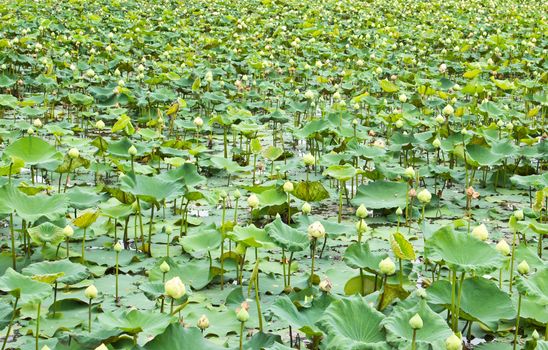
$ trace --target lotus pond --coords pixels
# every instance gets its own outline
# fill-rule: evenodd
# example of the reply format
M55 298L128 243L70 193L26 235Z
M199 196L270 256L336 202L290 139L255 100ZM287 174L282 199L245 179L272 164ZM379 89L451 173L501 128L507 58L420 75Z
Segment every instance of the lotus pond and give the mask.
M548 183L545 118L548 111L546 14L540 1L444 1L151 0L36 1L0 0L0 349L66 350L71 349L127 350L300 349L342 350L381 349L548 349L548 272L546 254Z

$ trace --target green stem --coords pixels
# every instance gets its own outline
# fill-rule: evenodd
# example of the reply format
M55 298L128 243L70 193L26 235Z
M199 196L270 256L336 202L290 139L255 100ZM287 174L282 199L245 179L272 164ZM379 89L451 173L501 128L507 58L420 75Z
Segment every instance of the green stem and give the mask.
M83 229L83 234L81 250L81 254L82 264L85 260L85 246L86 232L86 228Z
M381 310L383 302L384 302L384 298L386 293L387 275L384 275L383 282L382 290L382 294L380 296L379 302L377 306L377 310Z
M10 231L11 240L12 266L15 271L16 269L16 260L15 241L15 236L13 220L13 213L10 213L10 223L9 221Z
M511 256L510 270L509 281L509 293L512 294L513 277L514 267L515 254L516 242L516 235L517 233L515 229L513 231L512 247Z
M116 286L115 284L116 303L120 302L119 301L119 259L119 254L120 253L116 252L115 261L115 280Z
M518 299L518 306L515 331L513 343L513 350L516 350L517 345L518 341L517 340L519 330L519 326L521 309L521 304L522 296L520 292Z
M412 350L416 350L416 329L413 329L413 333L412 340L411 348Z
M344 181L341 180L340 182L339 199L339 208L338 219L338 223L341 223L342 219L342 215L343 199L343 188L345 185Z
M241 322L240 329L240 333L239 346L239 350L243 350L243 336L244 326L244 322Z
M7 333L6 333L1 350L4 350L6 346L11 330L12 326L16 316L17 305L19 300L19 298L16 298L14 304L12 315L12 316L8 325Z
M309 287L312 287L313 283L314 269L315 255L317 239L315 238L314 237L312 241L311 256L311 273L309 281Z
M152 241L151 243L152 231L153 223L155 206L153 202L152 204L151 211L151 215L149 224L148 241L148 254L150 258L151 256L151 247Z
M255 300L257 305L257 309L259 322L259 329L261 333L263 330L263 323L261 309L259 295L258 273L258 271L257 269L257 274L255 277L255 289L254 287L255 293Z
M39 341L40 323L40 316L41 306L41 302L39 302L38 305L37 315L37 319L35 335L35 349L38 350L39 350Z
M88 305L88 332L91 333L91 324L92 326L91 317L92 300L90 297Z

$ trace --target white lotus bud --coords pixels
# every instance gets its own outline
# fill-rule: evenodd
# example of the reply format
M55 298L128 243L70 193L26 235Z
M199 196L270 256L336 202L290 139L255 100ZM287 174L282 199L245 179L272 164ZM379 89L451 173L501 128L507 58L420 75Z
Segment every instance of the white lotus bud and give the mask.
M197 327L203 331L204 330L210 327L209 319L205 316L207 315L202 315L199 319L197 323Z
M283 188L284 192L288 193L293 192L294 188L294 186L292 182L288 181L286 181L283 186Z
M443 114L448 116L453 114L454 112L454 108L450 105L449 104L445 106L442 111Z
M401 207L398 207L396 210L396 215L401 216L403 215L403 211Z
M310 91L312 90L307 90L304 95L306 99L310 100L314 99L314 92Z
M135 146L133 145L131 145L128 149L128 154L133 157L133 156L137 155L138 152Z
M432 145L436 148L440 148L441 146L441 140L439 138L435 138L433 142L432 141Z
M308 215L311 211L311 205L307 202L306 202L302 205L301 210L304 215Z
M93 285L89 285L85 290L84 295L89 299L93 299L97 298L98 292L97 288Z
M472 236L473 236L478 239L484 241L488 238L489 234L485 224L481 224L473 229L472 232Z
M400 102L405 103L407 100L408 99L406 95L405 94L401 94L400 96L399 94L399 100Z
M323 279L319 284L319 288L322 292L329 293L331 290L333 286L332 282L328 279Z
M421 203L426 204L430 202L432 197L431 193L426 189L422 189L417 195L417 198Z
M102 343L102 344L95 348L94 350L109 350L107 346L106 345Z
M502 239L497 243L496 248L496 250L503 255L506 256L510 254L510 247L504 239Z
M395 123L395 127L399 129L403 127L404 126L404 122L403 119L398 119Z
M43 125L40 119L38 118L37 118L33 120L33 126L37 128L41 128Z
M438 115L435 119L435 121L439 124L443 124L445 122L445 118L441 115Z
M175 277L165 282L164 286L166 295L173 299L178 299L182 297L186 294L186 290L185 286L181 280L178 276Z
M312 154L308 153L303 156L303 161L306 166L310 166L314 165L315 161L315 157Z
M423 321L419 314L417 312L409 321L409 325L410 325L412 329L421 329L423 326Z
M389 257L388 257L384 259L379 263L379 269L381 273L387 275L391 275L395 273L396 269L395 265L391 258Z
M356 216L362 219L366 218L368 216L368 212L367 209L364 204L361 204L356 211Z
M307 232L310 239L316 239L323 238L326 234L324 226L318 221L314 222L308 226Z
M404 176L411 179L415 178L416 174L414 169L412 168L414 167L407 167L404 171Z
M164 260L160 266L160 271L163 273L168 273L170 271L170 267L168 263Z
M461 350L462 348L462 341L458 336L453 333L452 335L447 338L445 342L446 350Z
M513 214L516 219L519 220L523 220L524 218L524 214L523 210L515 210Z
M69 238L73 236L74 232L73 228L69 225L68 225L63 228L62 232L65 237Z
M79 150L75 148L71 148L68 153L69 157L73 159L75 159L79 157Z
M196 117L193 121L194 125L198 128L201 128L203 126L204 122L202 118L200 117Z
M525 275L529 274L530 270L530 266L528 264L526 260L524 260L518 265L517 269L520 274Z
M98 120L95 125L95 127L99 130L101 130L105 128L105 124L102 120Z
M256 209L259 205L260 204L259 199L255 194L252 194L248 197L247 201L248 205L251 209Z

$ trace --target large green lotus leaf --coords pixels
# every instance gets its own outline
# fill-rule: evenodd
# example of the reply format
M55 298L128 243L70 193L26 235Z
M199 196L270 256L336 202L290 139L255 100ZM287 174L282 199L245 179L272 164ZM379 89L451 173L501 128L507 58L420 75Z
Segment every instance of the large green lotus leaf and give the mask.
M407 260L416 260L416 255L413 246L400 232L396 232L390 236L390 242L392 250L397 258Z
M318 320L324 313L329 304L332 302L332 299L324 295L318 299L314 299L312 303L312 307L299 309L295 305L287 295L282 295L275 300L271 306L270 309L274 316L294 327L309 336L318 336L323 334L316 324Z
M548 323L548 304L543 305L537 297L524 295L526 296L522 296L522 302L520 314L520 317L530 319L545 325Z
M58 276L55 281L68 285L72 285L80 282L88 277L89 273L86 267L80 264L74 263L67 259L55 261L45 261L32 264L26 267L22 270L23 274L34 277L39 277Z
M129 159L130 157L128 151L131 146L134 146L137 150L137 156L143 155L145 151L143 146L139 144L133 144L126 136L117 142L113 142L108 145L107 149L110 154L115 156L121 158Z
M272 188L264 191L258 194L257 196L259 200L260 206L264 207L265 206L273 206L286 204L287 200L287 196L283 190L276 188Z
M428 249L435 253L428 257L437 260L441 260L447 264L449 268L459 271L483 271L488 272L500 267L503 262L502 256L489 244L477 239L471 235L460 232L455 232L451 227L444 227L433 234L427 241Z
M181 166L171 170L163 173L157 177L161 178L169 182L176 182L183 181L186 186L195 186L205 181L207 179L198 173L196 166L195 164L186 163Z
M201 333L199 329L194 327L190 328L184 328L181 324L175 323L169 326L162 334L157 336L151 341L147 343L144 347L145 350L199 350L222 350L224 348L206 340Z
M143 291L147 298L152 301L156 301L160 296L164 295L165 291L165 287L163 282L161 281L154 281L152 282L145 282L140 284L139 286L139 290Z
M545 174L539 175L531 175L525 176L517 175L513 175L510 179L511 182L516 185L522 186L526 188L530 186L539 189L543 188L548 187L548 172L543 173Z
M406 202L407 184L400 182L376 181L364 185L360 185L356 195L351 201L353 205L358 206L363 204L370 209L375 209L394 208L398 207L405 208Z
M162 333L169 325L173 319L169 314L149 311L130 310L132 311L118 310L113 312L108 311L99 315L98 320L102 327L117 329L131 335L139 334L139 343L143 344L148 339L152 338L157 335Z
M64 240L63 228L57 226L49 222L45 222L39 225L29 228L28 232L32 240L39 245L43 245L49 243L55 246Z
M23 137L7 146L4 152L7 155L22 159L26 164L33 165L54 161L61 161L63 158L62 154L55 149L55 148L45 141L39 138L31 136Z
M467 152L469 156L468 162L471 160L476 162L480 166L492 166L498 163L502 159L507 156L503 154L494 153L492 148L475 144L471 145L467 145Z
M219 169L223 169L229 173L229 174L233 174L237 172L243 171L246 169L245 168L241 166L236 162L226 158L222 157L218 157L214 156L209 159L215 168Z
M293 252L301 251L309 246L309 239L306 233L302 232L287 225L278 217L272 222L265 226L265 231L276 244L280 247L288 251Z
M178 263L174 260L170 258L166 258L165 261L170 265L170 271L165 275L166 280L176 277L179 277L186 285L190 285L195 290L204 289L215 276L210 270L209 261L204 259L200 260L194 260L187 262ZM159 261L154 268L149 271L149 281L157 281L162 280L162 273L159 267L162 261Z
M8 200L12 209L16 211L18 215L29 222L33 222L41 217L45 217L51 220L53 220L65 214L67 208L66 197L60 194L56 194L50 196L43 194L28 196L14 187L10 187L8 190Z
M94 101L94 97L90 96L77 92L78 93L69 94L68 98L71 103L75 105L79 105L86 106L91 105Z
M227 237L235 242L239 242L251 247L263 248L267 249L277 247L271 238L267 233L265 229L261 229L256 227L256 226L252 224L244 227L238 225L234 227L232 231L226 234Z
M405 309L401 307L396 307L389 316L384 319L382 323L387 332L387 341L393 345L398 345L399 348L409 348L413 338L413 331L409 324L409 320L416 314L419 314L423 322L423 328L416 330L416 341L417 349L430 349L430 345L434 349L443 349L445 345L445 339L453 333L443 318L429 307L425 300L421 300L410 308Z
M13 307L7 302L4 302L0 304L0 328L3 329L8 325L12 316L13 311Z
M12 109L16 108L17 104L17 98L11 95L5 94L0 94L0 106L5 107L7 107Z
M32 278L23 275L10 268L5 271L4 275L0 277L0 291L8 293L19 299L20 306L28 302L45 299L50 296L52 288L48 284L33 280Z
M504 115L504 111L498 107L498 105L491 101L487 101L481 104L480 103L479 109L484 112L488 113L490 116L494 117L498 117Z
M176 183L166 181L160 178L141 175L131 172L124 176L122 176L120 180L121 184L121 189L125 191L149 201L152 199L156 201L159 201L164 199L175 193L180 185Z
M316 182L308 181L301 181L296 184L292 193L293 196L304 201L309 202L318 202L324 199L330 198L328 192L320 181L314 181Z
M272 346L276 344L277 345L281 345L282 340L280 335L278 335L267 333L259 332L254 334L251 338L243 344L243 350L268 349L273 349Z
M219 247L221 243L222 237L218 230L214 228L210 227L203 228L201 226L200 229L191 231L185 236L184 236L179 239L184 250L189 253L194 253L199 252L210 251L215 249Z
M351 179L356 175L357 171L352 165L348 164L342 165L332 165L327 168L323 173L324 176L328 176L341 181L347 181Z
M385 316L371 306L361 297L357 297L346 298L335 301L326 309L324 314L319 321L320 327L324 330L327 335L327 348L332 350L385 349L390 349L385 339L385 332L381 324Z
M105 194L97 194L94 189L87 187L76 187L69 190L66 194L70 206L77 209L82 210L92 207L96 207L97 203L104 201L109 197Z
M491 329L496 330L498 322L502 320L514 319L516 311L508 294L500 290L495 283L484 278L480 277L473 277L464 279L461 300L461 316L467 320L478 321L486 325ZM430 304L443 306L449 308L451 304L451 285L449 281L444 280L440 280L433 283L427 291L427 299Z
M531 276L518 276L517 278L516 285L520 293L526 295L530 296L535 297L540 304L544 305L548 305L548 268L544 268L539 271Z
M132 206L125 204L121 203L115 199L111 199L110 201L104 202L100 204L100 209L101 215L103 215L114 219L121 220L134 213Z
M366 241L361 243L355 243L350 245L345 251L343 259L347 265L353 268L362 268L374 274L378 273L379 265L380 261L389 256L385 253L372 253L369 246L369 245Z
M4 74L3 74L1 75L0 76L0 87L3 88L7 88L15 84L16 80L17 79L12 79L11 77ZM17 99L16 100L17 102Z

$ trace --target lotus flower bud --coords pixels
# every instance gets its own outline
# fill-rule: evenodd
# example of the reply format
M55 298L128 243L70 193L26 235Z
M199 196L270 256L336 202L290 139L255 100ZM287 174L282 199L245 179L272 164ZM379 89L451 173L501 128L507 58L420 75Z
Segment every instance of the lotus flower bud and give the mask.
M496 250L500 253L505 256L508 256L510 253L510 247L504 239L502 239L497 243L496 248Z
M446 350L461 350L462 348L462 341L458 336L453 333L452 335L447 338L445 342L446 348Z
M34 129L30 127L27 129L27 134L29 135L33 135L34 133Z
M238 307L236 318L237 316L237 320L243 323L249 320L249 314L247 310L248 310L249 306L247 303L248 302L243 302L239 308Z
M500 120L497 121L497 125L500 129L501 128L504 126L504 121Z
M203 331L204 330L210 327L209 319L205 316L207 315L202 315L199 319L197 323L197 327Z
M69 157L73 159L78 158L79 156L79 150L75 148L71 148L68 153Z
M301 210L304 215L308 215L311 211L311 205L307 202L303 203L303 204L301 208Z
M413 179L416 175L415 170L414 171L413 167L407 167L404 171L404 175L408 178L409 178Z
M101 130L105 128L105 124L102 120L98 120L95 125L95 127L99 130Z
M382 74L383 71L381 67L377 67L375 70L375 73L379 75Z
M95 72L91 69L88 69L85 73L88 78L91 78L95 76Z
M418 288L417 291L417 296L418 296L424 299L425 297L426 299L427 295L426 289L422 288Z
M138 152L135 146L133 145L131 145L128 150L128 154L133 157L138 154L136 153Z
M175 277L165 282L164 286L165 290L165 294L173 299L178 299L185 295L186 294L186 290L185 286L181 280L178 276Z
M69 225L68 225L63 228L62 232L65 237L69 238L73 236L74 232L73 228Z
M447 65L445 63L441 63L443 64L440 64L439 69L440 73L442 73L442 74L446 72L447 68Z
M165 229L165 231L168 236L172 234L172 230L173 230L171 226L166 226Z
M284 192L288 193L293 192L294 188L293 183L289 181L286 181L283 186L283 188Z
M403 215L403 211L401 207L398 207L396 210L396 215L401 216Z
M426 189L422 189L417 195L417 198L421 203L426 204L430 202L432 197L431 193Z
M489 234L487 229L485 225L483 224L481 224L473 229L472 232L472 236L473 236L478 239L484 241L488 238Z
M96 348L93 350L109 350L107 346L106 345L102 343L101 345L100 345Z
M390 257L388 257L384 259L379 263L379 268L381 273L387 275L391 275L395 273L396 268L394 263Z
M220 191L219 192L219 197L223 200L227 198L227 196L228 196L226 191L222 190Z
M160 271L163 273L168 273L170 271L170 267L169 264L165 261L163 261L160 266Z
M362 219L366 218L368 216L368 212L367 209L364 204L361 204L356 211L356 216Z
M423 326L423 321L419 314L417 312L409 321L409 325L410 325L412 329L421 329Z
M308 226L307 232L310 239L316 239L323 238L326 234L324 226L318 221L314 222Z
M315 159L313 155L309 153L303 156L303 161L306 166L313 166L315 163Z
M509 121L506 125L506 129L510 131L514 128L514 125L510 122Z
M241 193L237 188L234 192L233 190L233 195L235 199L237 199L241 198Z
M40 349L43 350L52 350L46 345L45 345Z
M367 229L368 227L366 222L364 222L366 221L362 219L356 223L356 229L358 233L364 233Z
M396 128L400 129L401 128L404 126L404 121L402 119L398 119L395 123Z
M523 210L515 210L513 214L516 219L519 220L523 220L524 218L524 214Z
M202 118L200 117L196 117L193 122L194 124L197 128L201 128L202 127L204 123Z
M89 299L94 299L96 298L98 294L98 290L97 289L94 285L89 285L85 290L84 295Z
M306 99L311 100L314 98L314 92L310 91L312 90L307 90L304 95Z
M113 248L116 253L120 253L121 252L123 248L121 244L118 241L113 247Z
M319 284L319 288L322 292L329 293L331 290L333 286L331 281L328 279L323 279Z
M400 96L399 94L399 100L400 102L405 103L407 100L408 99L406 95L405 94L401 94Z
M258 197L254 194L252 194L248 197L247 202L248 204L251 209L255 209L259 206L259 202L260 204Z
M42 123L40 119L38 118L37 118L33 120L33 126L37 128L41 128L43 124Z
M432 145L436 148L440 148L441 146L441 142L439 138L435 138L433 142L432 141Z
M536 329L532 332L532 338L535 340L539 340L540 338L540 336Z
M209 83L213 82L213 75L212 71L207 71L205 75L205 81Z
M443 108L442 113L447 116L452 115L454 112L454 108L450 105L449 104L447 105Z
M523 275L527 275L530 271L530 268L526 260L524 260L518 265L517 269L519 273Z
M439 124L443 124L445 122L445 118L441 115L438 115L435 119L435 121Z

